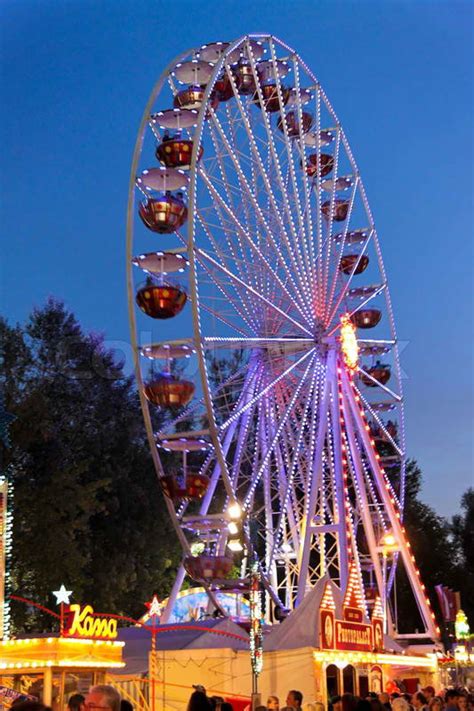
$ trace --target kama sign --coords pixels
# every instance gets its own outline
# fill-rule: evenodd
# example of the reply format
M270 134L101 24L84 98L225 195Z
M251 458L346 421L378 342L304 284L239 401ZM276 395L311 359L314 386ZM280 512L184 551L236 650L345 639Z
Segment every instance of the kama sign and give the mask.
M117 638L117 620L95 615L92 606L86 605L82 607L78 604L73 604L64 610L63 627L63 637L111 640Z

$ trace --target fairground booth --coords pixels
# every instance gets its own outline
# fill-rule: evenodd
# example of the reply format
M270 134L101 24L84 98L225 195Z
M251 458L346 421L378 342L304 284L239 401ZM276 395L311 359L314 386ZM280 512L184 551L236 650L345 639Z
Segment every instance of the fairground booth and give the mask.
M73 693L86 693L91 685L106 682L108 672L123 668L122 652L125 642L117 640L117 620L95 615L91 606L67 605L61 604L60 629L56 636L52 633L19 639L7 639L0 642L0 705L6 708L18 697L33 697L52 707L54 711L62 711Z

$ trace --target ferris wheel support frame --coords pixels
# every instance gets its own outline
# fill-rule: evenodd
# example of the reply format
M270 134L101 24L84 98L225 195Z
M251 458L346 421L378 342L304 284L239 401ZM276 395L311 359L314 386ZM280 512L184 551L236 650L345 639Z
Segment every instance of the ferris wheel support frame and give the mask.
M382 475L380 465L373 448L364 422L361 415L360 407L356 401L353 386L349 379L346 369L341 367L341 375L343 395L343 399L349 407L357 427L358 433L363 443L366 455L370 462L371 468L375 475L375 482L377 486L379 495L390 520L391 532L395 539L399 551L401 555L418 608L427 632L434 641L438 638L438 632L435 622L435 615L430 608L429 599L423 592L419 576L419 572L414 564L415 558L409 549L409 545L402 529L401 514L395 510ZM385 589L381 589L382 599L386 599L389 581L385 581ZM352 447L356 448L356 444L352 440Z

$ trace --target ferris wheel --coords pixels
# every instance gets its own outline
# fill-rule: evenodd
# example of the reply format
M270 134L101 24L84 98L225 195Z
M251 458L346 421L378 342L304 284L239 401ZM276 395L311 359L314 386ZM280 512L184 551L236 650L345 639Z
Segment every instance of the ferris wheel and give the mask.
M387 277L365 189L345 133L318 80L293 49L269 35L249 35L232 42L215 42L181 54L167 66L151 93L139 130L132 164L127 221L127 259L130 320L142 408L157 476L183 549L183 559L163 618L166 622L186 575L205 587L211 608L219 608L218 591L245 591L250 567L256 560L266 593L266 616L269 621L294 608L325 574L345 589L351 567L356 566L368 603L377 595L387 602L398 560L405 568L427 633L436 637L435 623L403 526L405 454L401 368ZM392 555L387 555L386 540L392 541ZM388 606L387 630L392 623Z

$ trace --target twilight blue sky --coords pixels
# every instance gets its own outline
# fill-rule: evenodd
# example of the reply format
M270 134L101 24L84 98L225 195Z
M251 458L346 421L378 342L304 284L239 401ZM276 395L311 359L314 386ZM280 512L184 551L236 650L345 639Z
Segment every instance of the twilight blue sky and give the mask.
M424 496L441 513L450 515L458 509L460 495L473 482L472 229L473 7L473 2L401 0L292 0L227 1L97 0L2 0L0 14L2 43L1 124L2 313L14 321L22 321L34 305L41 305L49 294L64 299L86 328L104 332L111 345L128 341L125 283L125 213L130 161L138 125L148 95L161 70L179 51L215 40L229 40L249 32L271 32L295 48L318 76L344 126L363 177L380 236L393 299L399 337L408 343L401 354L405 380L408 453L419 461L425 475Z

